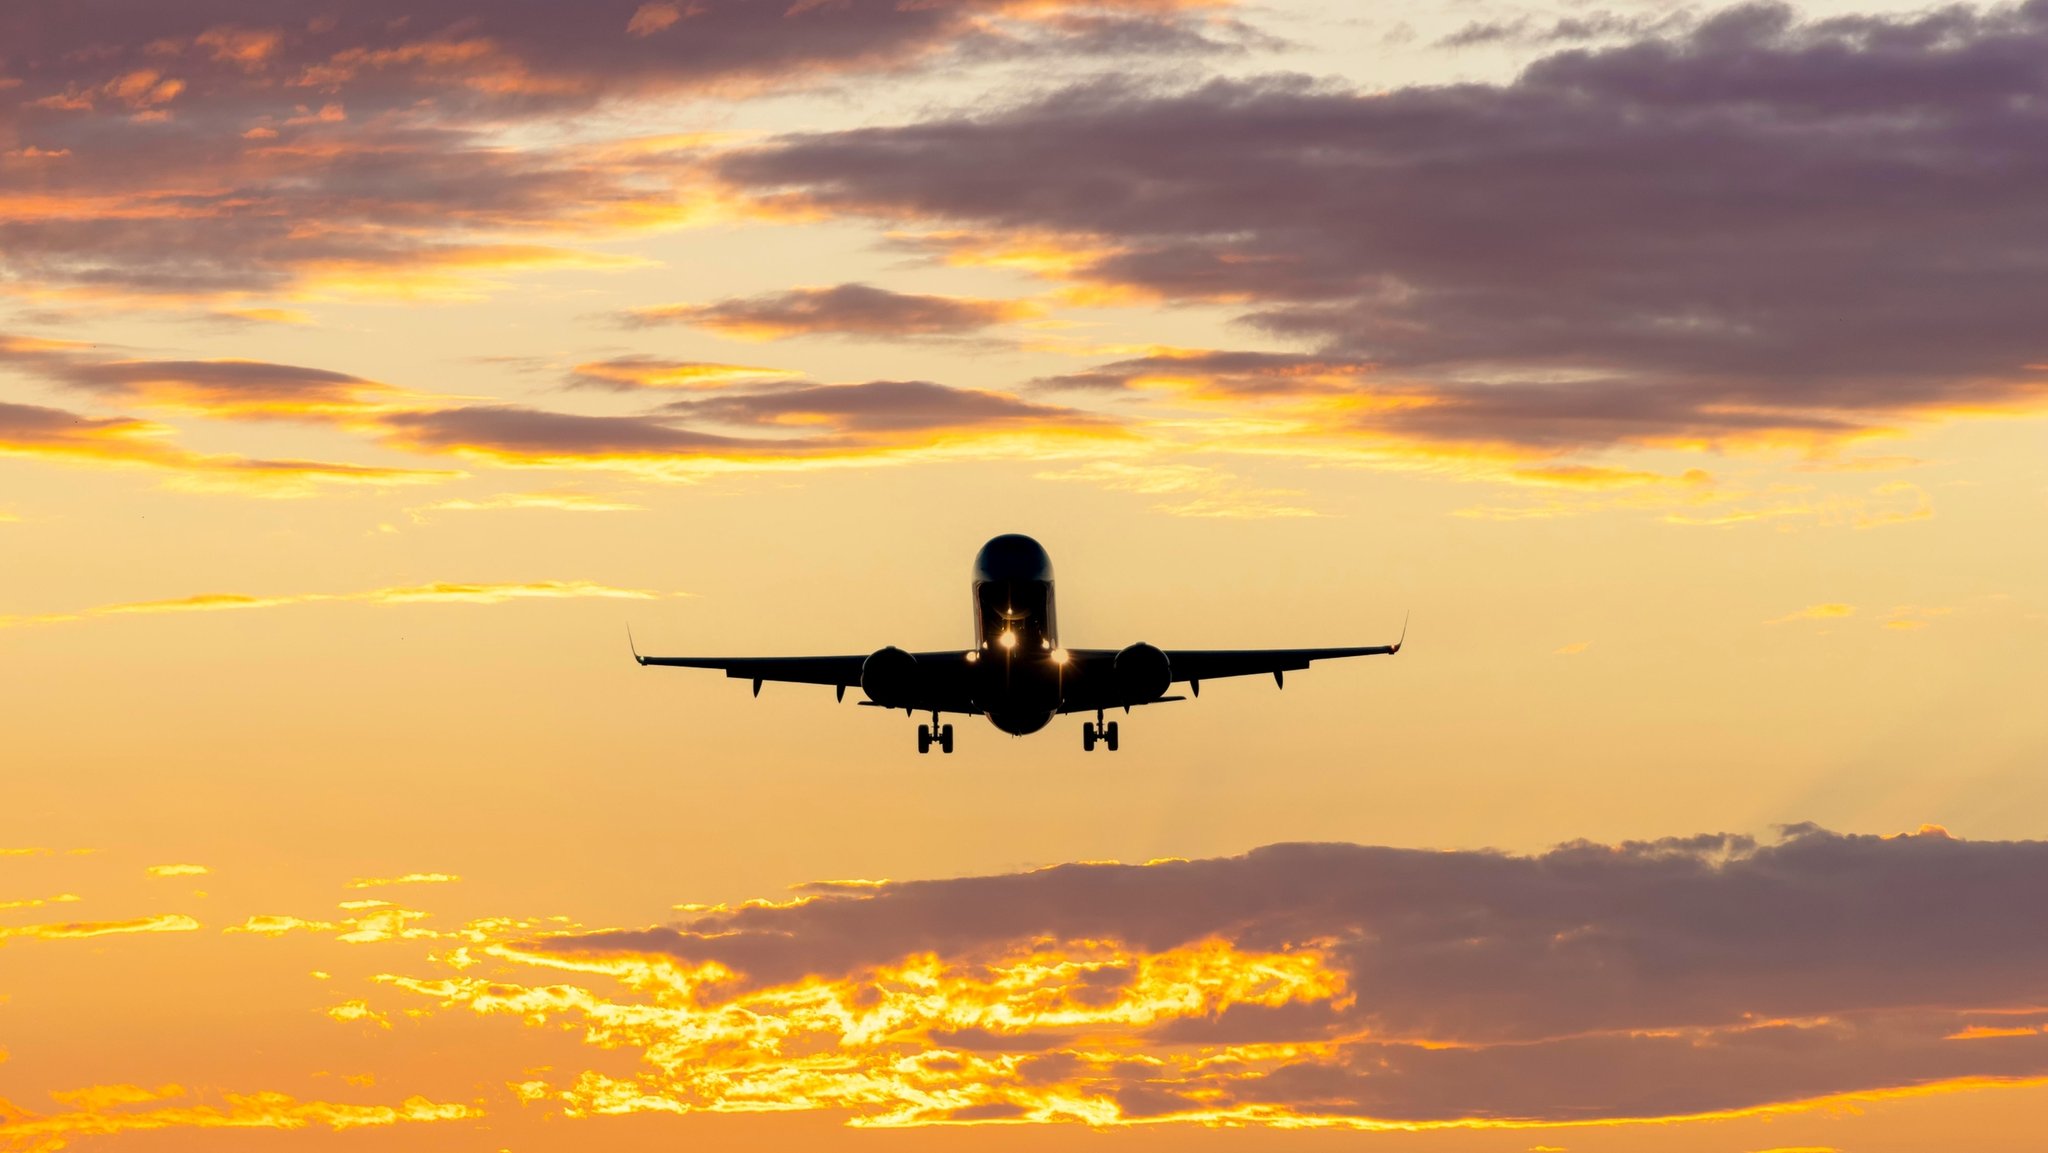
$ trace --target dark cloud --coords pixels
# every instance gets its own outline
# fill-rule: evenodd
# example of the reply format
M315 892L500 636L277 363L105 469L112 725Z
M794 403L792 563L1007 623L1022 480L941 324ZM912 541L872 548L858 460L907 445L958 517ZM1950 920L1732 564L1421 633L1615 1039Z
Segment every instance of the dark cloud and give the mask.
M403 394L395 388L349 374L309 367L248 360L167 360L123 358L108 350L73 342L51 341L0 335L0 367L11 367L48 383L131 402L202 411L215 416L251 418L331 417L388 404Z
M1151 380L1198 380L1208 387L1238 395L1296 395L1326 392L1356 384L1374 367L1366 361L1292 353L1214 350L1185 350L1159 353L1105 364L1082 372L1041 378L1033 383L1041 387L1098 391L1131 389Z
M565 957L654 955L733 971L717 999L817 982L858 988L868 975L927 955L966 974L1023 950L1056 972L1061 949L1128 949L1116 966L1078 967L1068 989L1035 991L1050 1004L1093 1005L1076 993L1135 998L1153 959L1226 949L1234 956L1317 959L1338 977L1334 986L1171 1017L1142 1034L1145 1046L1299 1045L1307 1055L1275 1065L1189 1058L1177 1074L1155 1062L1120 1074L1066 1022L1049 1030L945 1030L931 1042L964 1052L1036 1054L1044 1075L1125 1105L1125 1116L1196 1115L1220 1093L1236 1106L1272 1106L1297 1115L1409 1120L1652 1118L1735 1110L1961 1079L2048 1075L2048 922L2025 913L2048 880L2048 842L1964 842L1937 830L1901 837L1843 836L1803 825L1771 845L1723 835L1613 845L1573 843L1540 855L1420 851L1336 844L1270 846L1236 858L1123 865L1068 865L1021 874L818 890L804 903L717 908L670 927L546 938L522 947Z
M1033 403L1005 393L955 388L924 381L880 381L846 385L819 385L722 393L670 403L663 410L681 417L724 425L803 428L826 426L854 433L885 432L1061 423L1067 425L1093 423L1099 419L1073 409Z
M171 299L290 292L313 286L371 292L421 291L499 268L594 258L549 247L593 232L658 223L698 213L691 141L509 146L506 127L555 123L609 101L736 96L815 87L848 75L935 67L980 44L1010 51L1130 47L1143 36L1108 37L1084 20L1136 21L1159 40L1207 19L1163 0L1018 5L1001 0L906 4L890 0L766 3L749 0L604 0L571 6L537 0L372 0L344 5L278 0L80 0L72 3L0 5L0 253L0 285L22 291Z
M1073 23L1086 46L1104 21L1173 32L1184 22L1171 0L1108 0L1023 6L1001 0L965 0L944 4L903 4L893 0L835 0L831 3L756 3L751 0L593 0L569 10L547 0L367 0L337 7L308 0L206 0L169 6L144 0L84 0L40 8L12 6L0 19L0 62L25 84L12 98L16 106L136 111L213 101L274 104L294 96L317 107L322 96L368 101L377 108L408 107L423 99L498 114L575 109L603 97L804 85L836 73L897 68L939 52L984 41L1011 42L1020 30L1041 36Z
M1371 363L1379 380L1449 392L1449 403L1410 430L1420 435L1538 445L1824 435L1881 421L2042 400L2048 324L2048 2L2019 8L1799 23L1780 5L1724 11L1685 35L1548 55L1511 84L1420 87L1367 94L1288 77L1216 82L1171 94L1120 83L1090 85L986 116L788 138L722 160L725 178L755 195L985 237L989 231L1067 238L1079 278L1185 301L1240 302L1254 326L1317 345L1320 356Z
M1541 22L1529 17L1504 20L1473 21L1436 42L1439 47L1459 48L1493 44L1544 45L1669 33L1694 23L1690 13L1683 11L1653 16L1597 11Z
M1003 393L953 388L928 382L879 382L845 385L804 384L713 389L701 397L675 401L648 415L592 416L505 405L388 413L375 422L389 442L417 451L470 453L524 464L685 464L697 460L760 461L880 457L946 440L971 444L975 438L1021 432L1042 437L1084 436L1102 438L1120 435L1116 424L1077 410L1034 403ZM702 431L705 425L747 431L744 436Z
M181 447L167 438L165 426L129 417L93 417L51 407L0 402L0 455L15 455L87 464L148 467L167 470L198 487L232 489L274 496L304 494L313 483L390 485L442 481L458 474L297 459L263 459L224 454L204 454Z
M671 305L632 310L627 317L630 324L642 325L681 323L746 337L771 338L811 335L834 335L894 339L967 335L1032 313L1030 307L1020 302L901 293L857 282L821 288L802 288L699 305Z
M500 405L390 414L381 422L394 442L424 451L471 451L489 455L536 460L710 456L726 451L744 450L769 452L789 445L721 436L682 429L647 417L578 415L516 406Z

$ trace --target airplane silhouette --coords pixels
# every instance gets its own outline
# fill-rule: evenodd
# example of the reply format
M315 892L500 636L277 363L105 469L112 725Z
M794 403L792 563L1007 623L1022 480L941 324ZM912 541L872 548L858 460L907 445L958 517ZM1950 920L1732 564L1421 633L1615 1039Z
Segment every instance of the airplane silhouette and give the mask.
M932 714L932 722L918 727L918 752L954 751L953 725L939 723L942 712L985 716L998 730L1021 736L1043 729L1058 714L1095 712L1097 720L1083 725L1083 749L1118 749L1118 724L1103 721L1106 710L1187 699L1166 695L1173 684L1185 681L1197 697L1203 680L1268 673L1284 688L1284 672L1305 669L1315 660L1399 653L1406 636L1391 645L1327 648L1226 650L1164 650L1142 642L1119 649L1066 649L1058 643L1052 563L1044 548L1027 535L1007 534L990 539L975 558L972 579L975 644L964 650L911 653L891 645L867 654L797 657L654 657L632 652L639 665L722 670L730 678L752 680L754 696L767 681L830 685L842 701L848 687L859 686L869 706Z

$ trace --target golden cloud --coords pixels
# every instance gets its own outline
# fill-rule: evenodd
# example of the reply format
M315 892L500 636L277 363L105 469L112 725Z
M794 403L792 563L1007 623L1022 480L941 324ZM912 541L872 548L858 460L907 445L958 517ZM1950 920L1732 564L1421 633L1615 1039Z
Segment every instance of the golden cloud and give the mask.
M1556 1128L1777 1114L1999 1085L2042 1083L2048 1064L2033 957L2048 937L2010 920L2008 898L2048 876L2048 845L1963 841L1934 828L1890 837L1841 837L1803 826L1774 846L1722 835L1614 845L1573 844L1533 857L1316 845L1273 846L1239 858L1058 866L1026 873L920 882L835 882L802 886L788 899L683 906L674 926L593 931L505 917L431 931L418 913L364 900L348 919L259 918L246 932L320 931L343 943L414 942L426 971L385 968L372 995L330 1002L322 1011L340 1023L379 1028L403 1015L421 1029L448 1012L518 1021L555 1055L508 1078L518 1101L576 1117L645 1112L833 1111L860 1127L1075 1122L1097 1127L1169 1123L1339 1129ZM1995 894L1947 884L1948 880L1998 876ZM1999 934L2000 950L1955 949L1983 932ZM589 1050L587 1063L559 1058L565 1037ZM1733 952L1756 960L1736 973L1720 962ZM1876 941L1888 963L1867 964Z
M146 872L149 877L157 878L205 875L211 872L207 866L195 864L166 864L147 867Z
M109 604L75 611L0 618L0 628L27 625L66 623L108 616L227 611L323 603L400 604L464 604L493 605L528 599L656 599L668 594L648 590L623 588L590 581L574 580L513 583L474 583L442 582L411 586L398 586L345 594L316 593L257 596L242 594L212 593L161 600Z
M459 882L461 878L456 875L438 872L415 872L396 876L373 878L358 878L349 883L349 888L358 890L385 886L427 884L443 884Z
M294 460L277 460L195 452L170 443L168 427L129 417L93 418L49 407L0 402L0 454L87 464L158 468L178 474L174 483L190 488L230 490L256 495L286 497L306 495L319 485L336 484L382 486L436 482L454 478L460 473Z
M183 1104L168 1103L198 1095L176 1084L148 1090L134 1085L95 1086L53 1095L72 1112L39 1115L0 1100L0 1136L9 1148L37 1153L65 1148L72 1139L164 1130L258 1129L297 1130L317 1125L337 1131L405 1123L459 1120L483 1116L480 1108L458 1103L436 1103L417 1095L396 1105L369 1105L300 1100L282 1092L220 1093L217 1101L197 1100Z
M1780 624L1808 620L1841 620L1855 615L1858 610L1855 606L1838 602L1830 602L1810 605L1765 622L1767 624Z
M31 898L0 901L0 910L8 910L43 907L50 904L79 902L82 898L72 893L64 893L44 898Z
M15 938L50 940L77 939L126 934L195 931L201 927L198 921L181 914L165 914L153 916L111 921L82 921L6 927L0 927L0 940Z

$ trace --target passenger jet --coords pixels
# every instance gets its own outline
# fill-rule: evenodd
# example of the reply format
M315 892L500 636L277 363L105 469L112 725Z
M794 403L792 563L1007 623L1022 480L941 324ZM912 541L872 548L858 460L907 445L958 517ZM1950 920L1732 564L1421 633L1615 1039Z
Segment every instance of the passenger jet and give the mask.
M934 745L950 755L954 747L953 725L939 722L942 713L986 716L998 730L1021 736L1043 729L1056 715L1094 712L1096 720L1083 726L1083 749L1118 749L1118 724L1103 721L1107 710L1187 699L1167 692L1183 681L1197 697L1203 680L1268 673L1284 687L1284 672L1305 669L1313 660L1399 653L1406 635L1391 645L1305 649L1167 650L1142 642L1120 649L1067 649L1059 643L1055 611L1053 566L1047 552L1031 537L1009 533L990 540L978 553L971 573L975 640L967 649L913 653L891 646L867 654L797 657L651 657L632 652L638 664L722 670L730 678L751 680L755 696L767 681L830 685L842 701L848 687L859 686L869 706L932 714L931 723L918 725L918 752L927 754Z

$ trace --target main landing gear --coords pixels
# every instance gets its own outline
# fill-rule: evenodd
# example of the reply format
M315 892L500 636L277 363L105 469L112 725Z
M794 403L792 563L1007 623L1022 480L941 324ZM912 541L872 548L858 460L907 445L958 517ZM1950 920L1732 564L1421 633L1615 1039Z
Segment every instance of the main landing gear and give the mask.
M1118 726L1116 722L1103 723L1103 713L1099 710L1095 723L1084 723L1083 736L1084 751L1093 751L1099 741L1105 745L1108 751L1115 752L1118 748Z
M935 742L944 754L952 754L954 745L954 733L952 724L940 724L938 715L935 711L931 725L918 725L918 750L920 754L928 754Z

